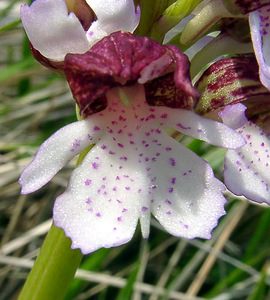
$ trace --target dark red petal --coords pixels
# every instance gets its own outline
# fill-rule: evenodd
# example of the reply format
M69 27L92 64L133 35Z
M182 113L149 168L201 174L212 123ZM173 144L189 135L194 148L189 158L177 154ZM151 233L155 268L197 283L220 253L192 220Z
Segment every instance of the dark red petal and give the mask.
M232 104L247 100L255 96L257 97L263 95L270 95L269 91L261 85L259 78L258 64L253 54L251 55L240 55L236 57L221 59L210 66L203 74L197 82L196 86L201 93L201 97L196 108L197 111L203 114L217 109L229 104Z
M156 42L148 38L135 36L129 33L121 32L117 32L106 37L97 43L87 52L83 54L68 54L65 59L64 66L64 70L73 95L80 108L81 114L84 116L97 112L97 108L100 110L104 108L105 102L105 93L111 88L117 86L133 84L139 79L144 68L161 57L166 54L171 57L167 64L161 68L156 77L162 76L175 70L173 78L170 85L178 96L170 99L180 99L180 93L186 94L181 98L192 97L197 98L198 94L192 85L189 76L189 63L187 57L179 51L176 47L168 46L162 46ZM155 104L154 98L148 100L153 104ZM169 101L163 100L165 105ZM154 84L151 90L157 85ZM176 107L176 104L170 106Z

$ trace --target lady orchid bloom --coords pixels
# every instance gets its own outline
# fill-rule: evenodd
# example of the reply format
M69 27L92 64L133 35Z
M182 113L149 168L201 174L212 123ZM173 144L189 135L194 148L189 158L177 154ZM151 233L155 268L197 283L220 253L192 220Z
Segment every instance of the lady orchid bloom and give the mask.
M202 92L200 101L197 106L197 111L203 114L210 113L211 116L218 114L224 124L238 131L247 142L244 146L235 150L229 149L225 157L224 170L224 180L225 184L230 191L237 195L244 196L253 201L270 204L270 179L269 175L270 167L270 158L269 121L267 124L268 117L261 120L260 116L269 116L270 106L269 98L270 94L268 90L260 83L259 76L259 68L254 55L240 55L236 57L221 59L210 66L204 73L198 81L196 85L198 89ZM247 117L245 113L247 110ZM242 101L245 105L241 104Z
M182 43L188 43L193 40L203 36L203 34L212 28L214 24L224 18L234 18L237 20L248 17L251 37L253 47L259 67L260 82L270 91L270 9L270 0L259 0L255 1L247 0L213 0L211 1L205 0L197 9L195 17L188 23L182 34ZM243 22L238 22L235 26L238 32L237 34L237 38L242 39L246 36L246 31L245 24L243 27ZM225 31L230 30L224 26ZM234 35L236 30L233 30Z
M223 124L200 116L191 111L198 97L198 93L191 84L189 76L189 63L187 57L174 46L162 46L148 38L135 36L130 33L115 32L96 43L83 54L71 53L64 56L63 69L72 92L84 119L65 126L43 143L33 160L22 173L20 180L23 194L34 192L47 183L70 160L90 145L95 145L73 172L67 190L55 200L53 215L55 225L62 228L72 241L72 248L80 248L85 255L102 247L111 247L123 244L131 239L139 219L143 237L148 237L151 213L170 234L190 238L210 238L211 232L224 212L225 199L223 195L224 185L214 177L212 169L205 161L170 137L167 132L168 127L182 133L222 147L235 149L244 145L244 140L240 134ZM38 0L31 5L38 5L43 0ZM40 36L35 36L36 41L44 37Z
M26 5L22 5L21 10L21 19L25 30L32 45L35 50L39 51L41 55L50 60L57 61L64 61L66 53L84 53L97 41L113 32L121 30L128 32L133 32L138 25L140 16L139 11L135 9L133 0L105 0L101 1L97 0L35 0L30 6Z

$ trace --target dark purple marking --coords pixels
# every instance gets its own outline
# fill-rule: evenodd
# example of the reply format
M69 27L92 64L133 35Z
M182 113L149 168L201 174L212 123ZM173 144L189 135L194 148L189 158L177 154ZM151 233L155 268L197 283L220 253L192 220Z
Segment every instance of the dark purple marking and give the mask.
M96 126L94 126L93 130L96 131L100 131L101 130L100 127Z
M92 199L88 197L86 200L86 203L90 205L91 204L94 202L91 200Z
M176 126L184 130L189 130L192 128L189 126L185 126L181 123L177 123L176 125L178 125Z
M88 179L86 179L84 183L86 186L90 186L92 182L92 180Z
M176 177L172 177L174 178L171 178L171 184L175 184L176 182Z
M101 217L101 213L99 212L97 212L96 215L97 217Z
M171 205L172 205L172 202L170 200L166 199L165 202L166 204Z
M168 190L169 193L173 193L174 190L171 186Z
M141 211L144 212L148 211L149 208L144 206L144 207L141 208Z
M170 158L169 161L170 165L174 167L175 165L176 167L176 160L174 158Z
M122 222L122 217L120 215L118 218L117 216L117 221L120 222Z
M96 170L98 169L99 165L95 162L92 163L92 168Z

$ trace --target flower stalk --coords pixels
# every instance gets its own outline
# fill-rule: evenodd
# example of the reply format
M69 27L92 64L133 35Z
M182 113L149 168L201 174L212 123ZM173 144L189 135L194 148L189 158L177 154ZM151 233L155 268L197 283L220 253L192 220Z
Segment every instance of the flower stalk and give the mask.
M49 231L33 267L25 283L21 293L18 299L21 300L42 300L55 299L60 300L64 298L68 288L82 259L82 255L80 251L71 249L71 242L64 234L63 230L52 225L51 229Z

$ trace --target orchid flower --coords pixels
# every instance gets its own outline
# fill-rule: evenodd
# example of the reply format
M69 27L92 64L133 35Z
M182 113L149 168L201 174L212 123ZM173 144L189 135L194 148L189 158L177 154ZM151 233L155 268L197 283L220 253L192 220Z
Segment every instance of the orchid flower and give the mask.
M238 20L248 17L249 20L250 32L254 50L259 65L260 73L260 82L270 91L270 51L269 53L270 45L270 0L264 0L253 1L247 0L211 0L213 1L204 0L196 9L195 17L190 21L182 32L181 41L182 43L187 44L195 40L200 38L218 22L224 18L234 18ZM240 33L235 33L235 30L229 33L237 34L237 38L241 39L246 36L245 32L245 25L240 21L238 30ZM230 31L230 29L224 26L221 28ZM235 53L237 53L237 49L235 49Z
M48 59L55 61L63 61L66 53L85 53L94 43L113 32L121 30L128 32L133 32L139 23L139 11L135 10L133 0L104 0L102 1L96 0L36 0L29 6L25 4L21 8L21 18L24 28L33 47Z
M260 203L264 202L270 204L270 178L269 174L270 162L270 144L268 128L264 126L265 120L259 124L255 118L266 113L268 117L270 102L269 103L270 92L260 83L259 76L259 67L254 55L238 55L237 57L225 58L213 63L203 74L196 84L197 88L201 91L201 98L197 106L197 111L212 117L219 115L219 116L225 124L239 132L246 141L246 145L236 150L228 150L225 158L224 171L224 181L228 189L236 195L243 195L249 199ZM245 112L247 107L248 117L246 117ZM241 104L242 101L245 105Z
M174 46L162 46L146 37L137 37L129 33L116 32L98 42L84 54L69 54L65 56L64 71L81 113L85 119L66 126L58 131L41 146L34 159L21 175L20 182L24 194L34 192L44 185L71 159L90 145L94 146L81 163L73 172L68 186L65 192L57 198L54 206L53 217L56 226L63 228L72 241L72 248L80 248L83 253L89 253L101 247L111 247L123 244L131 239L139 219L141 226L142 234L145 238L149 236L150 217L151 213L170 234L189 238L210 238L211 232L224 212L225 199L223 195L224 185L214 177L211 167L203 160L169 136L166 129L172 128L187 135L204 140L215 145L233 149L243 146L244 140L240 134L221 123L203 118L191 111L198 95L189 78L189 65L187 57Z
M268 135L264 131L264 130L251 121L246 118L245 113L246 107L242 104L238 103L238 104L226 106L219 114L225 124L237 130L246 140L246 145L236 150L228 150L225 158L224 167L224 180L227 187L235 194L240 196L242 195L257 202L270 204L270 178L269 174L270 170L270 140Z

